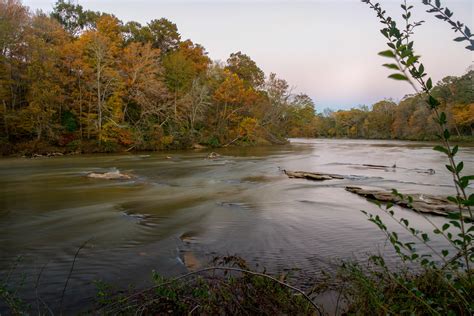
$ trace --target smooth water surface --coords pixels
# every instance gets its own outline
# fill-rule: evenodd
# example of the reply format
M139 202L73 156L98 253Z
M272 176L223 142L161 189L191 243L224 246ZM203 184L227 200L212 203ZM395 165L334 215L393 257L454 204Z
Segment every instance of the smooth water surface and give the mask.
M10 158L0 160L0 280L8 274L18 256L22 256L12 274L12 282L19 282L23 274L26 278L24 295L31 297L39 271L43 269L38 289L42 298L54 307L58 301L74 256L79 246L88 241L79 254L66 294L66 306L71 311L81 310L95 293L93 280L100 280L124 287L128 284L143 286L149 282L152 269L163 275L174 275L207 264L213 257L231 254L241 256L251 264L275 273L294 268L302 269L296 282L307 283L322 270L334 271L334 263L339 259L365 259L368 253L385 252L392 264L398 263L384 236L359 210L363 209L379 214L377 207L364 199L344 190L345 185L387 189L396 188L403 192L447 195L453 192L452 182L444 167L445 157L431 149L434 144L396 141L293 139L290 145L280 146L218 149L221 158L213 160L206 159L209 151L184 151L152 153L78 156L38 159ZM287 178L279 169L314 171L344 175L347 179L318 182ZM132 175L133 180L107 180L86 178L88 172L103 172L115 170ZM422 217L409 210L398 209L396 214L410 219L414 226L430 231L430 227ZM460 151L467 173L474 174L474 148L468 147ZM362 164L396 165L397 168L373 169ZM442 241L434 240L434 247L443 247ZM446 219L431 217L438 224ZM435 169L435 174L423 173L428 169Z

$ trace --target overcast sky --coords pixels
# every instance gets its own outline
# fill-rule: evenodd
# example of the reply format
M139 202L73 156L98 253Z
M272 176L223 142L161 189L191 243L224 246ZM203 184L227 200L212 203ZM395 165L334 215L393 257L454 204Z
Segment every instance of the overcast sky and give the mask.
M334 109L348 108L362 104L369 105L383 98L392 98L398 100L413 91L407 83L390 80L386 78L390 72L379 65L387 61L376 55L380 51L386 49L384 39L379 30L380 26L374 12L358 0L314 0L300 1L294 0L280 1L262 0L258 1L242 0L128 0L79 0L80 4L90 10L112 13L125 22L133 20L144 24L152 19L165 17L177 24L183 39L189 38L205 47L212 59L225 61L231 52L241 51L251 56L266 73L274 72L289 82L296 92L304 92L311 96L316 103L318 112L327 107ZM437 81L448 75L462 75L473 62L473 55L460 44L451 40L456 36L447 24L427 14L421 0L408 0L415 5L414 18L428 21L417 31L415 49L421 56L428 73ZM443 0L455 13L454 18L467 23L474 32L473 0ZM23 0L24 4L33 9L52 10L55 0ZM392 16L400 16L400 0L380 0L381 3Z

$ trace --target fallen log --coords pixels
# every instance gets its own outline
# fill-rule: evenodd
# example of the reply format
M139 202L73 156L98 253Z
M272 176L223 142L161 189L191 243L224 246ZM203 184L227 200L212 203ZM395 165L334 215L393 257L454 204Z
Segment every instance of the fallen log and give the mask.
M403 200L389 191L383 190L370 190L357 187L351 187L349 186L344 189L349 192L362 196L370 200L385 203L392 203L421 213L445 216L453 212L458 212L457 205L442 197L425 194L409 194L413 199L412 203L406 200Z
M284 173L290 178L298 178L316 181L321 181L337 179L343 179L345 178L339 175L329 174L311 172L299 171L291 171L283 170Z

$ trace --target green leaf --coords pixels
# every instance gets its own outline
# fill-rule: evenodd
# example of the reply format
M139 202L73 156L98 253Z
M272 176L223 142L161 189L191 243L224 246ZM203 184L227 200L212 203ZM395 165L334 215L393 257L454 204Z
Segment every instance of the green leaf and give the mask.
M448 256L449 252L448 250L442 250L442 254L444 257Z
M459 149L459 146L457 145L456 144L452 150L452 156L454 157L457 153Z
M393 79L397 80L401 80L406 81L410 80L404 75L400 74L392 74L387 77Z
M443 231L447 230L447 229L451 226L447 223L443 225L442 228Z
M467 38L463 37L458 37L454 39L454 41L459 42L461 42L465 40L469 40Z
M424 65L422 64L420 64L418 71L420 75L423 75L424 71Z
M430 90L431 90L433 86L432 84L432 80L433 79L429 78L426 83L427 89Z
M457 198L452 196L448 196L447 199L453 203L457 204L458 203Z
M470 175L468 176L463 176L461 179L461 180L470 181L474 180L474 175Z
M447 122L447 117L445 113L446 112L441 112L440 114L439 123L442 124L446 124Z
M383 66L387 68L396 70L400 70L398 66L395 64L383 64Z
M450 223L454 226L458 228L461 228L461 226L459 222L457 221L450 221Z
M439 104L440 106L440 102L432 96L430 95L428 99L428 103L431 107L432 108L436 108Z
M414 56L410 56L407 61L406 64L408 66L410 66L414 64L418 59L418 57Z
M453 167L449 165L445 165L445 166L449 172L450 171L451 173L455 173L455 171Z
M447 156L448 154L448 150L445 148L439 145L438 145L434 147L433 150L441 152L446 154Z
M391 50L385 50L387 51L382 51L377 54L384 57L392 58L395 58L395 55L393 51Z
M463 170L464 166L464 164L462 160L457 166L456 168L456 172L459 173Z
M446 140L449 140L451 135L449 131L447 130L449 129L445 129L443 135Z

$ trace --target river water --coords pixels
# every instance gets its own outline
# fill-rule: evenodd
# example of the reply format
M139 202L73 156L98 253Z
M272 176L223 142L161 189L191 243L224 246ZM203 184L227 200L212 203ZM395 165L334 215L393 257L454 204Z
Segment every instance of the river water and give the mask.
M180 151L136 154L88 155L38 159L10 158L0 160L0 281L11 271L10 283L16 287L24 277L25 285L19 292L31 299L39 271L43 269L38 287L40 296L54 308L57 304L75 254L80 245L88 241L79 254L66 293L65 304L69 311L77 311L84 308L95 294L94 280L102 280L123 288L130 284L146 286L153 270L163 275L175 275L207 264L214 256L235 255L243 257L250 265L276 273L295 268L300 270L294 281L306 285L323 270L332 272L338 260L365 260L369 253L384 253L390 264L397 265L398 261L383 235L359 210L382 214L375 205L358 196L344 190L345 185L384 189L396 188L403 192L447 195L453 192L451 180L444 167L445 159L442 154L433 151L431 143L393 141L293 139L289 145L262 147L230 148L216 150L221 156L215 160L206 159L209 150ZM343 175L346 179L318 182L287 178L279 169L313 171ZM89 172L118 171L134 176L131 180L108 180L87 178ZM414 226L429 231L433 230L422 217L409 210L397 209L397 215L410 219ZM474 147L460 149L460 158L464 160L466 173L474 174ZM372 169L363 164L394 165L398 168ZM434 239L434 248L444 247L443 241ZM430 217L437 224L446 220L440 217ZM435 169L435 174L423 173L428 169Z

